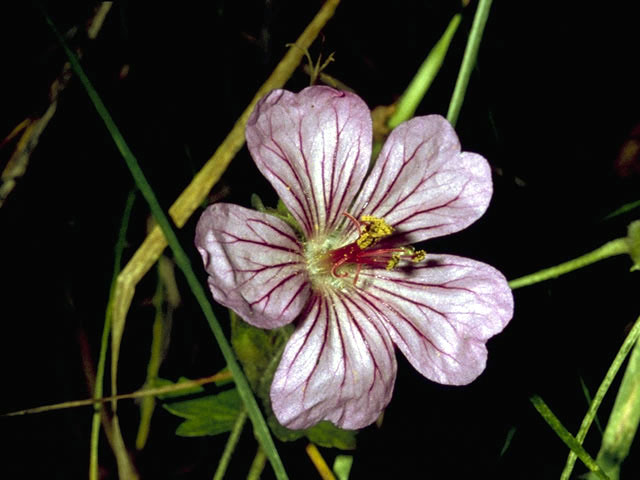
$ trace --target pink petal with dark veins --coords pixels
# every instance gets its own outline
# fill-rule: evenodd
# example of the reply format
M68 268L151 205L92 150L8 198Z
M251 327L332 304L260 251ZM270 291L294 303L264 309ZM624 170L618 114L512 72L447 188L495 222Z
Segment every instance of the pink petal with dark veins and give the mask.
M296 94L283 90L275 90L261 100L249 118L246 130L247 146L260 171L271 183L308 238L332 231L344 218L342 214L348 209L361 185L370 162L372 135L371 119L369 110L365 103L356 95L326 87L316 86L307 88Z
M209 206L203 213L196 228L195 244L202 257L209 279L209 285L214 298L219 303L233 310L248 323L261 328L276 328L292 322L302 310L310 297L310 288L301 247L292 228L281 220L272 216L231 204L220 203Z
M460 145L453 127L441 116L431 115L414 118L400 125L391 132L351 212L356 217L366 214L385 219L396 231L394 243L411 244L458 231L468 226L480 217L488 206L492 193L491 169L483 157L475 153L460 152ZM349 226L345 233L352 233L353 227Z
M442 384L462 385L470 383L484 371L487 356L486 341L505 327L513 315L513 296L503 275L491 266L469 259L447 255L429 255L423 264L390 270L363 270L360 274L360 284L365 296L383 312L390 336L414 367L427 378Z
M391 399L396 372L396 364L393 345L377 311L359 298L337 292L328 292L325 296L317 295L312 298L308 309L293 335L288 341L271 387L272 408L280 423L289 428L296 429L307 428L322 420L328 420L341 428L358 429L373 423Z

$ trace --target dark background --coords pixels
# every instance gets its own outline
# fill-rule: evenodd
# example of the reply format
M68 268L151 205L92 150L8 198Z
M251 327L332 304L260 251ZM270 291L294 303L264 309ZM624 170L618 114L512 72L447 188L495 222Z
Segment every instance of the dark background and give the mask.
M640 97L635 67L638 49L636 12L620 1L614 9L587 3L495 1L457 128L464 149L486 155L494 170L494 197L488 214L464 232L428 243L427 250L471 257L494 265L512 279L575 257L622 235L639 210L605 221L604 216L625 203L639 199L640 161L637 154L625 163L619 159L622 147L639 143ZM629 274L630 261L620 256L561 278L515 291L516 315L506 331L490 341L487 371L469 387L446 387L426 381L400 356L396 391L380 429L371 426L360 433L351 478L558 478L568 451L529 403L530 394L540 394L571 432L576 432L587 407L580 376L593 395L638 312L638 274ZM3 386L1 412L89 397L82 362L96 362L113 261L113 248L125 199L134 182L80 84L72 79L22 178L0 211L0 345ZM146 173L163 206L168 207L214 151L272 69L320 7L320 1L216 1L190 4L117 2L96 41L89 43L81 32L94 7L52 2L45 7L62 31L81 28L69 42L86 49L83 64ZM334 52L336 60L326 71L354 89L372 108L396 100L457 9L457 2L396 0L391 2L344 1L311 50L312 58ZM64 63L64 55L36 7L16 2L0 15L2 62L0 135L4 138L24 117L41 114L48 104L47 90ZM6 478L85 478L88 466L91 408L82 408L0 420L0 430L9 446L2 448L0 470ZM227 437L189 439L173 436L178 420L159 408L153 419L149 444L134 460L144 478L211 478ZM224 365L214 340L181 275L177 276L184 301L175 314L170 348L160 374L167 378L209 376ZM123 339L119 383L121 393L138 389L145 378L153 316L150 300L156 286L153 272L138 286ZM272 205L277 199L243 148L211 195L247 206L252 191ZM471 2L444 65L417 114L446 113L475 7ZM300 442L277 445L290 478L318 478ZM248 427L229 467L228 478L244 478L256 448ZM143 240L149 210L138 197L130 226L125 261ZM132 445L138 423L138 407L129 400L120 405L125 440ZM179 234L196 267L201 262L191 245L197 213ZM105 478L116 478L115 460L102 440L100 460ZM637 440L623 473L629 479L639 467ZM595 456L601 437L594 425L585 446ZM300 69L286 86L297 91L309 83ZM603 425L614 398L616 382L599 411ZM16 142L0 149L2 169ZM500 456L508 431L516 429L509 448ZM339 451L323 450L329 463Z

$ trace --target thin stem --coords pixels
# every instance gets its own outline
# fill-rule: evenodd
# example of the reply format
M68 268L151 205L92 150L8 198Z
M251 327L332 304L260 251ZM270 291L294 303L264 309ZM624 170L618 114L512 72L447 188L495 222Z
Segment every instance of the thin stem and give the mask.
M639 317L620 348L595 395L593 400L582 422L576 438L579 443L582 444L600 405L611 384L625 359L640 335L640 317ZM564 469L561 476L561 480L567 480L569 479L575 463L576 458L576 454L572 451L569 455Z
M472 69L476 62L479 47L491 6L492 0L480 0L477 8L472 27L466 47L456 83L447 114L447 118L451 124L455 126L464 100Z
M313 443L309 443L306 448L306 452L319 474L322 480L336 480L333 473L322 456L320 452L317 447Z
M210 383L219 382L231 379L231 375L226 371L211 376L193 380L185 380L175 384L152 388L145 388L129 393L106 397L71 401L36 407L12 412L1 415L3 416L15 416L40 413L71 408L75 408L114 401L114 400L135 399L166 394L179 392Z
M259 480L260 477L264 469L266 461L266 457L264 451L259 445L257 451L247 476L247 480Z
M73 70L84 87L90 99L104 123L138 186L173 253L176 264L183 273L192 292L200 306L223 355L254 426L254 432L270 461L278 479L288 478L266 423L255 398L220 324L215 316L207 295L191 266L189 258L179 241L167 216L164 212L136 159L100 97L83 70L77 58L68 46L47 15L46 20L54 32L68 57Z
M244 409L239 414L234 424L224 450L213 478L213 480L222 480L225 474L232 455L238 442L248 415Z
M574 259L555 266L516 279L509 282L509 286L513 289L519 288L555 278L575 270L579 269L596 262L612 256L629 253L629 247L626 237L610 241L593 251Z
M100 399L103 395L103 384L109 335L111 326L111 309L113 293L115 289L115 284L117 276L121 268L122 254L124 247L126 238L126 234L135 198L135 191L131 191L127 197L123 214L114 250L114 259L113 272L103 328L101 340L99 358L97 367L93 399ZM103 408L102 403L96 403L92 420L92 424L90 444L90 461L89 476L90 480L98 480L98 455L99 435Z

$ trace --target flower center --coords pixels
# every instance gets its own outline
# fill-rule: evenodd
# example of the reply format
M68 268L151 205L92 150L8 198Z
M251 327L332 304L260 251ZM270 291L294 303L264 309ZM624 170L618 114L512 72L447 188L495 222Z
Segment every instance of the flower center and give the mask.
M330 274L331 278L335 280L343 279L353 273L353 285L356 285L359 274L363 266L378 268L392 269L403 259L409 260L413 262L420 262L426 258L426 252L422 250L416 250L412 247L374 248L379 241L391 235L394 231L393 227L389 226L384 219L367 215L363 215L359 221L351 215L345 212L344 215L352 221L357 227L359 234L358 238L353 242L335 249L323 249L315 255L312 263L315 268L310 269L312 274L317 273L323 276ZM343 282L338 282L341 287ZM355 274L353 268L355 264Z

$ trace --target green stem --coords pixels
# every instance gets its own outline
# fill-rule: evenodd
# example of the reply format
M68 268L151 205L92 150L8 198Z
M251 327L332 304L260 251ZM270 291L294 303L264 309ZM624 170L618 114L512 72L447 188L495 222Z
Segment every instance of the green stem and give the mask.
M604 433L600 450L597 457L597 461L611 478L615 479L619 478L622 463L628 455L640 422L640 342L636 341L635 346L631 354L629 361Z
M600 468L593 458L586 451L578 440L572 436L546 404L540 396L534 394L530 399L535 408L563 442L571 449L573 455L575 451L577 455L590 470L599 478L605 480L609 480L606 474Z
M111 323L111 311L113 295L116 280L121 268L121 261L125 243L127 230L135 197L135 191L131 191L127 197L123 214L114 250L114 263L113 272L101 340L99 357L96 374L93 399L103 398L103 385L106 360ZM98 454L99 436L103 406L102 403L97 403L94 408L94 412L92 420L92 425L90 445L90 461L89 476L90 480L98 480Z
M238 442L247 418L247 415L245 409L239 413L237 420L234 424L224 450L213 478L213 480L222 480L225 474L232 455Z
M207 295L192 268L189 258L181 245L167 216L164 212L136 159L100 97L83 70L76 56L69 48L49 17L45 15L46 21L54 32L69 59L72 68L85 89L90 99L103 121L132 175L136 184L147 202L154 218L162 231L173 253L176 264L183 273L191 290L202 310L204 315L224 357L253 424L254 432L270 461L277 478L282 479L288 478L266 423L244 374L236 359L220 324L215 316Z
M589 408L582 422L576 438L579 443L582 444L600 405L611 384L625 359L628 354L640 335L640 317L639 317L623 343L607 372L604 379L599 387ZM569 455L564 469L561 476L561 480L568 480L575 464L576 456L573 450Z
M472 27L466 47L456 83L447 114L447 118L451 124L455 126L463 103L472 69L476 62L479 47L491 6L492 0L480 0L477 8Z
M249 472L247 476L247 480L259 480L265 466L266 457L263 449L259 446L256 454L250 468Z
M416 110L440 69L445 57L452 39L460 23L462 17L461 14L456 14L450 22L446 30L440 39L432 49L398 102L395 110L393 114L389 119L388 124L389 128L394 128L401 123L413 117Z
M629 253L629 246L626 238L620 238L609 242L595 250L577 258L549 268L516 279L509 282L509 286L513 289L519 288L555 278L575 270L579 269L596 262L612 256Z

